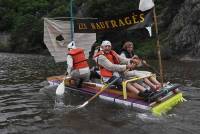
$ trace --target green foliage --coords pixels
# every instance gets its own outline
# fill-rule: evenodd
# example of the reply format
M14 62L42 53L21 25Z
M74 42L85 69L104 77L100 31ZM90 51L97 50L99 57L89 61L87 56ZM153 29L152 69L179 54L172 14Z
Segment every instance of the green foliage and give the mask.
M33 47L38 46L39 48L39 45L42 40L42 21L37 19L38 18L32 15L28 14L23 16L18 17L15 23L16 23L15 27L12 31L11 36L11 42L12 50L18 52L24 52L31 51Z
M70 0L0 0L0 32L11 32L11 50L15 52L38 52L44 49L43 40L43 17L61 17L70 16ZM73 0L73 11L75 15L82 5L87 5L85 9L86 17L109 17L115 15L119 15L134 9L137 9L138 7L139 0ZM140 30L132 34L126 34L124 31L119 34L111 34L107 37L111 37L114 40L120 44L125 39L133 40L136 44L137 49L140 54L144 55L144 50L150 53L153 51L152 48L153 41L148 44L148 40L142 43L139 43L144 40L143 35L144 32L140 32ZM164 0L161 0L160 4L164 2Z
M67 16L65 15L69 16L70 15L69 12L70 12L69 9L70 8L68 8L64 5L59 6L58 8L56 8L53 10L52 11L49 15L50 17L61 16Z
M0 0L0 32L11 32L11 41L10 39L11 50L15 52L35 52L39 51L44 48L43 41L43 21L42 17L46 17L45 16L49 17L68 16L69 14L69 0L16 0Z
M104 17L108 17L121 14L127 12L131 10L139 8L137 7L138 5L138 1L136 0L108 0L110 1L106 0L88 0L89 2L88 1L89 5L88 3L88 9L87 13L91 15L91 17L95 17L99 18Z
M147 59L150 55L150 57L154 57L155 56L156 46L156 42L155 38L151 38L138 42L135 43L135 50L136 54L140 56L141 57L147 57Z
M15 3L14 5L14 0L0 0L0 31L9 31L13 26L13 20L16 14L14 10Z

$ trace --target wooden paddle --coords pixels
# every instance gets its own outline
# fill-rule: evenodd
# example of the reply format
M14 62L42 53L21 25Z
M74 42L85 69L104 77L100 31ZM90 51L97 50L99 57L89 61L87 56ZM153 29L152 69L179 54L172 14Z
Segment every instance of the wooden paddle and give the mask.
M99 92L98 92L88 100L81 105L79 105L78 104L77 109L85 107L86 105L97 97L104 91L117 81L117 80L121 78L119 77L116 78L108 84L104 85Z
M160 74L155 68L148 64L149 63L143 62L145 61L141 59L142 64L154 71L154 72L160 76Z

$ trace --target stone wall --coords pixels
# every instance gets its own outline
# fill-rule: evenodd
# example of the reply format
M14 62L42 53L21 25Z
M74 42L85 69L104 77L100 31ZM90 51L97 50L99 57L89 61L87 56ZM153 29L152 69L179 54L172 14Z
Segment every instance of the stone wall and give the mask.
M8 33L0 33L0 44L6 44L4 45L9 44L10 34Z
M3 52L10 52L11 51L10 42L10 34L8 33L0 33L0 51Z

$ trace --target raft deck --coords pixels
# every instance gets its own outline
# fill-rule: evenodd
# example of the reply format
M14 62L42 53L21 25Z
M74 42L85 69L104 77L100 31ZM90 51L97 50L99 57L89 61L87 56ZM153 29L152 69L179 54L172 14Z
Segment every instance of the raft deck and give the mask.
M99 99L100 98L107 101L114 102L118 104L122 104L128 106L134 107L145 110L151 111L154 115L158 115L159 116L165 113L171 109L173 107L179 103L184 101L183 95L176 84L172 84L164 86L159 92L160 94L159 101L149 102L144 101L143 99L134 94L132 94L125 89L124 86L127 82L130 82L138 80L143 78L134 78L131 80L125 81L122 89L110 88L106 89L104 92L99 95ZM82 92L83 93L94 95L100 91L104 85L99 83L87 82L83 83L81 88L77 88L74 84L74 81L69 78L66 78L65 81L66 88L69 89ZM50 84L51 85L55 85L60 83L64 80L64 76L52 76L54 77L50 77L47 79Z

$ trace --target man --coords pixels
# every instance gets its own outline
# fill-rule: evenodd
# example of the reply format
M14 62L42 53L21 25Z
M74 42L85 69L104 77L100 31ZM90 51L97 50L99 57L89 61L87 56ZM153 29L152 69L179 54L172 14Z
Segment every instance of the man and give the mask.
M94 58L96 62L100 67L100 75L101 75L104 82L109 82L110 78L111 80L113 76L118 77L120 77L120 73L122 76L125 72L129 72L127 70L133 69L136 65L137 63L138 65L137 60L130 59L124 58L118 55L115 51L111 50L111 42L107 40L106 40L102 42L101 47L101 51L95 54ZM147 90L143 87L140 85L136 83L128 83L127 86L127 90L131 91L132 93L136 94L141 97L144 97L145 99L149 99L147 98L154 93L152 92ZM135 64L130 64L132 62Z
M68 77L69 76L76 81L75 82L75 83L77 87L81 87L82 82L85 81L89 81L90 73L90 71L87 60L85 56L84 51L82 48L76 48L75 43L73 40L72 42L68 44L68 48L67 63L68 67L67 68Z

